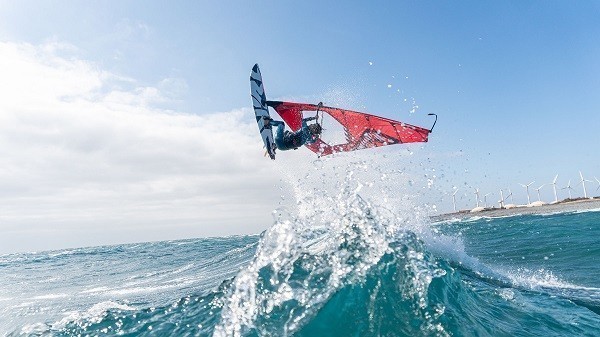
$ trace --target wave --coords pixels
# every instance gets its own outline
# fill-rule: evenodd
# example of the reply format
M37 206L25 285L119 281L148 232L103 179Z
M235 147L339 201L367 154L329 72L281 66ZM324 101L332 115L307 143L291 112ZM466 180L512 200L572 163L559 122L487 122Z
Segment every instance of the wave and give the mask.
M393 236L378 226L381 220L375 210L369 210L369 204L357 196L346 215L350 220L337 223L338 236L330 238L325 232L308 234L294 231L291 220L282 221L263 234L254 256L235 277L227 279L218 287L205 294L184 297L169 305L146 308L130 303L107 301L80 312L70 312L55 323L27 325L15 335L41 335L64 336L106 334L110 335L247 336L392 336L537 335L541 333L552 336L567 335L593 335L600 323L596 315L585 315L586 295L599 293L597 288L582 287L564 282L547 271L503 271L486 266L458 250L449 249L451 241L424 239L412 231L395 231Z
M122 301L105 301L84 310L68 313L57 322L28 325L13 335L49 335L56 336L95 335L260 336L402 336L594 335L600 326L600 315L597 310L600 296L598 288L578 286L564 281L547 270L512 270L486 264L467 254L461 237L439 233L438 227L423 221L423 213L403 199L404 210L392 209L389 202L381 202L384 198L370 199L361 195L363 183L346 169L346 176L337 194L296 186L297 209L279 208L275 214L275 223L252 242L206 258L202 277L222 276L220 284L206 291L185 296L167 305L149 307L145 304ZM169 285L195 270L201 263L190 263L159 273ZM106 292L113 289L96 286L88 291ZM155 283L148 286L160 287Z

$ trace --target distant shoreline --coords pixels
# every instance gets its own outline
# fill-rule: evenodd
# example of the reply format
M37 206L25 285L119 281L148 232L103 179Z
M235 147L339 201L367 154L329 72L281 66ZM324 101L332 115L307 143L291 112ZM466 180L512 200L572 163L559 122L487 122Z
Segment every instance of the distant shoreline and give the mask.
M533 214L545 214L561 212L566 212L596 209L600 209L600 198L579 198L577 199L567 199L551 204L546 204L539 206L529 207L526 205L521 205L517 207L507 209L505 208L484 208L481 210L476 212L472 212L469 210L463 210L456 212L430 216L431 220L435 222L453 220L460 220L475 217L500 217L516 215Z

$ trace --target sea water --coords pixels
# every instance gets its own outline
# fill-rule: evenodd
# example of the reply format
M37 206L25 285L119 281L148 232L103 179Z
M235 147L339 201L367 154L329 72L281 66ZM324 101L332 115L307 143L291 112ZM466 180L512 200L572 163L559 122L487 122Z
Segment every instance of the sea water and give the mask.
M476 218L455 222L431 223L423 214L421 207L409 206L399 210L391 205L410 204L401 196L397 199L385 188L373 197L364 189L374 181L364 181L354 175L357 170L340 169L339 182L333 192L297 186L297 208L277 207L273 222L266 231L258 235L157 242L0 255L0 336L92 336L115 335L140 336L600 336L600 212L576 212L496 218Z

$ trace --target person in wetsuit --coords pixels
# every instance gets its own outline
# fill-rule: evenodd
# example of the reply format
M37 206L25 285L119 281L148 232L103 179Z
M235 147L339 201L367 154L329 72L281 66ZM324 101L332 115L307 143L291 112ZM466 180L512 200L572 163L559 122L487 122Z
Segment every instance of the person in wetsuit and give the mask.
M307 121L316 120L316 117L309 117L302 120L302 125L300 129L294 132L285 130L285 123L282 121L276 121L269 118L265 118L265 121L269 123L272 126L277 126L274 138L277 149L283 151L294 149L294 150L303 145L311 144L317 140L322 132L322 128L320 124L316 123L307 126Z

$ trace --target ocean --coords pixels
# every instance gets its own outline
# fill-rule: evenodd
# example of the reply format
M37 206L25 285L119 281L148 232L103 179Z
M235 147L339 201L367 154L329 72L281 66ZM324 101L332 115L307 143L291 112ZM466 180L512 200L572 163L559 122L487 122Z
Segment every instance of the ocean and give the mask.
M365 192L372 184L353 177L344 171L334 193L305 188L295 208L277 207L272 224L262 234L119 245L0 255L0 336L394 336L600 336L600 211L591 211L489 218L475 217L462 220L432 223L422 207L412 206L407 198L392 199L385 190L370 194ZM401 211L390 206L405 203Z

